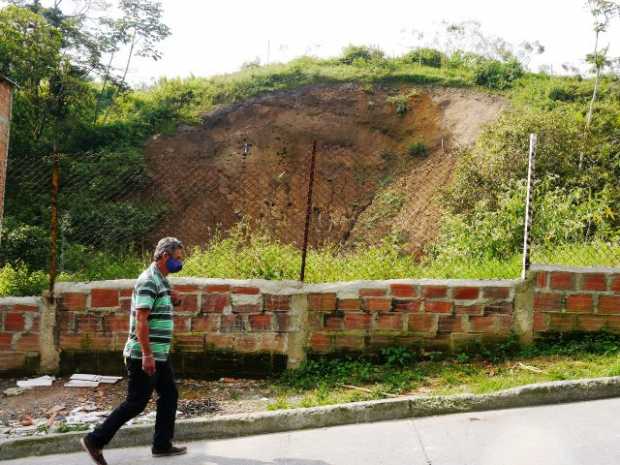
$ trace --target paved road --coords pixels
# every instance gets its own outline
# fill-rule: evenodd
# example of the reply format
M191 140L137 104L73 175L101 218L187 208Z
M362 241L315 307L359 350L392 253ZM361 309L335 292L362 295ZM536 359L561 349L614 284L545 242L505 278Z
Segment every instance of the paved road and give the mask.
M620 399L607 400L552 406L425 418L419 419L347 426L225 440L202 441L189 443L190 452L187 456L165 459L152 459L147 447L111 450L105 452L110 465L141 465L145 464L178 465L580 465L616 465L620 463ZM89 465L89 459L83 454L61 455L5 461L2 465Z

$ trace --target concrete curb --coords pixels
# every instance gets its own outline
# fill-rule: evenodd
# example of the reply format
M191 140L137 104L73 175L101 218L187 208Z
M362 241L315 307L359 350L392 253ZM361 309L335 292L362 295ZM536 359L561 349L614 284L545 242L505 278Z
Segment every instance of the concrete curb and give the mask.
M224 416L206 419L181 420L177 422L175 439L179 441L228 438L333 426L448 414L523 407L620 397L620 376L585 380L552 382L528 385L485 395L467 395L424 397L410 397L271 412ZM81 450L79 439L85 434L80 432L10 440L0 444L0 460L14 459L23 457L75 452ZM108 447L112 448L150 445L152 437L152 424L123 428Z

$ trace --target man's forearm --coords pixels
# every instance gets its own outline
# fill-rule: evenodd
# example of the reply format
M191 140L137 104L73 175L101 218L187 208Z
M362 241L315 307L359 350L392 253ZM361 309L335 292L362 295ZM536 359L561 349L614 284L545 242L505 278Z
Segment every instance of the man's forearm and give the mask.
M138 323L136 331L136 335L141 347L142 354L148 356L152 356L152 351L150 346L149 333L149 328L147 323L142 321L138 321Z

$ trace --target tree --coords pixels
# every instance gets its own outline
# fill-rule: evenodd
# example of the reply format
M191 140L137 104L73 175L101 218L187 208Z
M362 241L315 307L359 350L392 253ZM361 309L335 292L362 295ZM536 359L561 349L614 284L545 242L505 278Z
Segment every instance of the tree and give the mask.
M586 138L591 125L593 114L593 109L597 98L601 74L604 68L610 65L613 62L607 56L609 47L599 48L599 43L601 34L607 31L614 18L620 17L620 3L615 0L587 0L586 4L594 20L593 29L595 36L594 52L586 56L586 61L593 66L595 74L595 84L586 119Z

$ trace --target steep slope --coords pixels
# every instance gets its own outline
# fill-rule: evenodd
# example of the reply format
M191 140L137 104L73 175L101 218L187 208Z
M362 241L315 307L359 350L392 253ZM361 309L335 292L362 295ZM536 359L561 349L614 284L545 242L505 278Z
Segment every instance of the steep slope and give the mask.
M182 127L172 136L156 136L148 144L146 154L148 170L155 181L156 191L172 208L173 212L158 234L174 233L192 244L205 244L217 229L225 231L243 218L262 225L282 241L299 245L303 238L310 154L313 139L318 141L311 238L311 244L373 242L389 232L399 232L414 250L435 236L440 213L435 198L439 190L449 182L455 162L455 147L473 143L484 125L496 118L505 104L500 98L464 89L394 88L369 88L354 84L307 86L294 91L278 92L216 110L204 116L203 124L196 127ZM409 145L421 142L428 150L427 156L409 155Z

